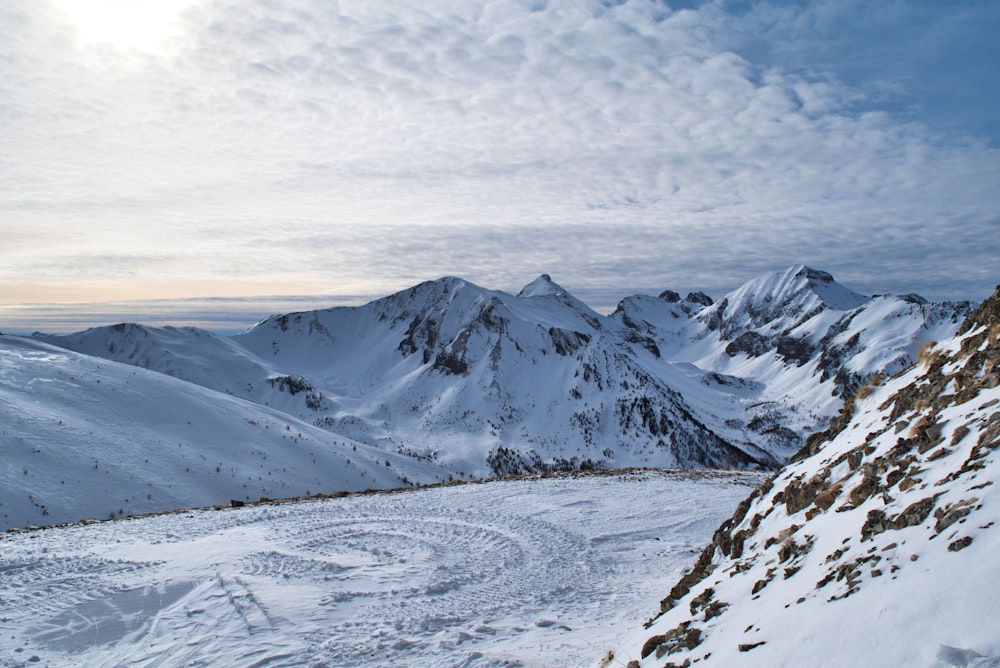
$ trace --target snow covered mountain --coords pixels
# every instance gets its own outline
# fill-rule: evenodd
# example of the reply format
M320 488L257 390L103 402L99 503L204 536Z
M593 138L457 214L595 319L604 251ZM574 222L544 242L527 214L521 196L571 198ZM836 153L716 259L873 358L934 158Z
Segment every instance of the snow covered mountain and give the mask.
M153 372L76 353L26 338L0 336L0 442L3 454L0 470L0 528L45 525L88 518L100 519L189 507L328 492L407 486L412 482L434 482L448 477L440 468L354 442L278 411Z
M771 446L783 459L799 448L805 435L814 431L838 411L844 400L875 374L893 374L911 365L921 344L953 335L972 307L968 302L930 303L917 295L864 297L836 283L829 273L798 265L778 273L760 276L713 304L700 292L681 301L676 293L664 293L659 300L633 298L623 301L615 315L635 329L645 331L672 362L689 362L703 370L760 382L763 388L744 425L749 431L772 436Z
M957 336L922 348L917 366L889 380L863 386L824 431L816 434L782 471L755 491L718 530L693 567L663 598L660 612L616 652L613 659L630 667L708 665L730 666L837 665L1000 666L1000 639L996 632L1000 591L995 558L1000 548L1000 502L996 484L1000 479L1000 287L962 326Z
M195 329L152 328L125 324L41 339L72 350L140 366L280 410L312 424L394 454L436 464L463 478L543 469L626 466L671 466L774 467L802 446L805 434L825 425L849 393L875 373L893 373L911 362L920 344L952 334L970 307L966 303L929 304L917 297L863 297L837 284L829 274L800 266L754 280L716 303L701 292L625 298L611 316L597 314L544 274L515 295L485 289L452 276L431 281L365 305L274 316L233 337L222 337Z

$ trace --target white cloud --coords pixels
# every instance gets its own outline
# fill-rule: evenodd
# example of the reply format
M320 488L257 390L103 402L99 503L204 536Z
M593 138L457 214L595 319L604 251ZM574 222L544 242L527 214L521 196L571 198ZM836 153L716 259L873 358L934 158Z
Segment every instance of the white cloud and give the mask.
M0 206L0 283L142 280L243 280L351 284L379 294L443 274L460 274L490 287L514 288L545 270L585 297L672 286L720 292L764 271L803 260L829 270L859 289L921 291L932 297L983 296L996 278L989 260L1000 255L997 239L1000 157L984 140L947 135L883 109L862 85L851 85L817 64L821 43L806 55L795 39L844 22L836 3L752 4L740 15L713 1L674 13L661 2L634 0L613 6L581 0L462 2L328 2L317 0L193 0L179 15L181 28L156 54L88 43L52 5L41 0L0 6ZM946 48L960 38L947 23L935 48Z

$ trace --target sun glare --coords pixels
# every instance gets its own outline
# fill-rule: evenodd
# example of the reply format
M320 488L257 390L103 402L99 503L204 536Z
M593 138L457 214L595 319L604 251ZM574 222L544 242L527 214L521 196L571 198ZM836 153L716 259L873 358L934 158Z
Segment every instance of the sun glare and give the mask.
M84 40L94 43L105 43L121 49L133 48L151 52L158 50L164 41L178 29L178 14L194 0L57 0L58 7L70 18Z

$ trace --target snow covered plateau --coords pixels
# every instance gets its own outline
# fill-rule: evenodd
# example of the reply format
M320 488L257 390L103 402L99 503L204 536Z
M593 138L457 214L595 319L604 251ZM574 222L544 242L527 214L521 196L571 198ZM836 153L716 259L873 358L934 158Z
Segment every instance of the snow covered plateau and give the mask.
M666 586L695 555L724 516L764 477L758 473L679 471L504 481L219 510L206 510L5 535L0 541L0 666L464 666L586 666L611 649L648 609L656 591Z

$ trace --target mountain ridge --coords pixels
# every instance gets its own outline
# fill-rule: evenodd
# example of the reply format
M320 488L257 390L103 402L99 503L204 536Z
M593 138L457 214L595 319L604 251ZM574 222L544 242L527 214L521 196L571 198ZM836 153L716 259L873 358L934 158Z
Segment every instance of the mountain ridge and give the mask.
M669 466L775 467L800 447L806 434L825 424L849 393L874 373L890 373L909 363L921 343L954 331L970 306L966 304L927 304L896 297L864 298L836 283L830 274L800 264L753 280L716 303L702 293L626 297L612 314L601 316L543 273L515 295L485 288L449 275L361 305L270 316L240 334L224 338L199 330L116 325L63 336L40 336L43 340L85 353L145 367L288 412L302 420L390 452L433 459L461 477L580 467Z

